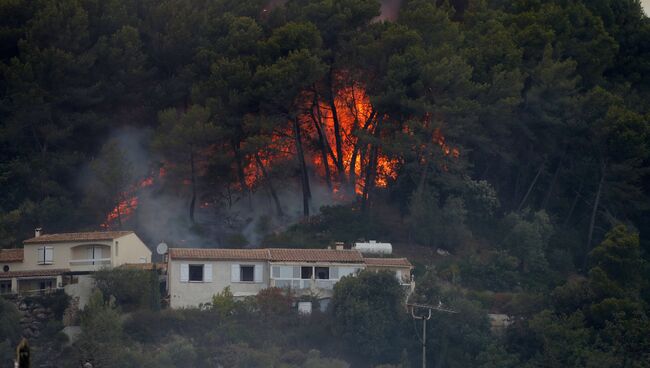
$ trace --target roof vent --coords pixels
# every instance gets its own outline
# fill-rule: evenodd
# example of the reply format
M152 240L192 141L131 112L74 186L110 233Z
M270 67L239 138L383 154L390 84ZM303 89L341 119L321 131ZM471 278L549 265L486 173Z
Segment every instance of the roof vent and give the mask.
M40 237L42 233L42 228L39 227L35 229L35 237Z

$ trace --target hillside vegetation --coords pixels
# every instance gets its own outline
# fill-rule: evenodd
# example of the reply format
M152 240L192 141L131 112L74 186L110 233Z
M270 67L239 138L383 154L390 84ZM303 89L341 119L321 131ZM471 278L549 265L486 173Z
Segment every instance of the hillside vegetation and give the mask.
M163 239L173 246L269 246L322 247L333 242L375 239L394 242L397 254L408 255L416 267L416 300L437 305L439 299L462 312L456 317L435 315L429 336L430 360L437 367L647 367L650 360L648 233L650 226L650 21L637 0L403 0L397 14L382 13L379 0L113 0L10 0L0 4L0 248L16 247L40 225L50 232L133 228L150 245ZM104 347L127 353L109 354L107 363L125 366L188 366L175 357L193 357L196 366L256 366L418 365L418 337L406 313L397 314L389 292L376 320L356 320L361 327L353 331L337 323L351 319L334 304L328 312L303 320L290 311L276 321L251 301L234 306L232 318L212 311L156 311L153 292L142 305L103 289L83 321L87 335L95 325L109 328L104 336L87 336L100 345L70 347L73 360ZM511 314L515 324L499 337L489 331L487 312ZM0 350L14 342L13 312L0 315ZM159 337L140 335L139 318L162 328ZM349 288L389 287L370 278ZM255 362L237 360L244 356L255 356Z

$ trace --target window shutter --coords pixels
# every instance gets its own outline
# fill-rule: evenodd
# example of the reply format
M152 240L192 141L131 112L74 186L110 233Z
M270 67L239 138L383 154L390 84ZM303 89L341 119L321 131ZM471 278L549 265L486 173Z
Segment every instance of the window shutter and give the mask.
M260 265L255 265L254 268L254 282L259 283L263 282L262 277L262 266Z
M48 263L52 263L53 261L53 247L45 247L44 251L45 253L45 262Z
M231 282L239 282L240 280L240 265L236 264L232 264L234 265L231 265Z
M38 253L38 262L39 264L43 264L45 260L45 248L43 247L41 247L37 249Z
M100 247L96 247L95 250L95 259L99 259L103 258L102 255L102 249Z
M212 268L213 270L212 264L204 264L204 282L212 282L213 273L212 272Z
M91 246L87 248L87 258L90 259L94 259L94 247Z
M189 264L181 264L180 267L180 282L188 282L189 280Z

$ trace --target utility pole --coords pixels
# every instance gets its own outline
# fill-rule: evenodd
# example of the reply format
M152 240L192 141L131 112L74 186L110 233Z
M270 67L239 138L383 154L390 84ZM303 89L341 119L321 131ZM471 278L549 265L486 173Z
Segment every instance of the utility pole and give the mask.
M436 310L435 311L454 314L459 312L448 308L443 307L441 302L439 301L438 305L434 306L422 304L409 303L407 306L410 310L412 318L415 320L422 320L423 324L422 341L422 368L426 368L426 329L427 321L431 319L432 315L432 311ZM416 309L422 310L426 310L426 312L422 314L416 314Z

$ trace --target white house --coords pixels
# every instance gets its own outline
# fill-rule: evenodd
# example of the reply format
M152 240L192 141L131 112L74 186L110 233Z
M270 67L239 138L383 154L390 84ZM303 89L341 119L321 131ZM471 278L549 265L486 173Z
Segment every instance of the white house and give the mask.
M331 298L334 285L344 276L353 274L362 269L393 271L402 285L412 290L411 271L413 267L406 258L365 258L358 250L336 249L225 249L203 248L171 248L168 253L167 282L171 308L195 307L212 301L212 296L229 287L235 297L256 295L260 290L271 287L286 288L299 295L306 294L316 295L322 299Z

